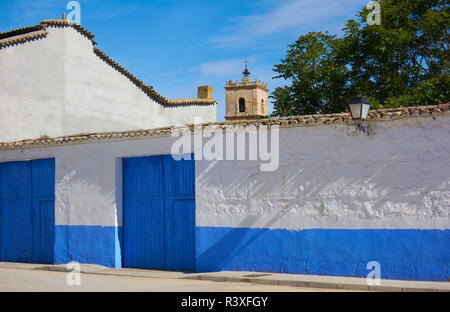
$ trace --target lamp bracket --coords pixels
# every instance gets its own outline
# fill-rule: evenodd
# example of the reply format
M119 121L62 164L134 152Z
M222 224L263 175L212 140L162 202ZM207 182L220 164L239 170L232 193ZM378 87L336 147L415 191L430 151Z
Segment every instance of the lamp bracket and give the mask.
M369 136L369 130L368 126L364 126L362 121L359 121L357 124L357 129L361 132L362 132L368 136Z

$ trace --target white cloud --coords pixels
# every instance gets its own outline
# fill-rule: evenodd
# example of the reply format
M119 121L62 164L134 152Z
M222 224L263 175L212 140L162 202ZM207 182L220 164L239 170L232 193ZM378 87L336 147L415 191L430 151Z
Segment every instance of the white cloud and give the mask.
M259 39L266 36L281 33L281 32L302 27L306 27L310 29L317 28L323 28L324 25L328 26L334 23L332 19L348 15L349 19L356 9L361 8L366 4L367 0L288 0L279 6L266 13L242 17L235 25L223 31L234 34L223 36L213 39L213 43L219 46L232 46Z
M201 74L206 76L211 75L220 77L227 76L234 76L240 73L243 69L244 63L244 59L240 59L236 58L237 59L232 59L214 62L210 62L202 63L198 68Z

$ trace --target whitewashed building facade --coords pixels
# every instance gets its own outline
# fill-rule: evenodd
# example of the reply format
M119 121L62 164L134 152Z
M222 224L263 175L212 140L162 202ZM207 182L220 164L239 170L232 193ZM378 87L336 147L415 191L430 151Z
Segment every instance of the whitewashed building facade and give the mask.
M50 137L81 133L154 128L192 123L195 116L206 122L216 121L216 103L213 98L181 99L168 100L130 73L95 46L94 35L80 25L65 20L44 20L38 25L0 33L0 141L5 142L31 138Z
M379 262L382 278L412 280L448 281L450 264L450 104L436 106L370 111L368 119L369 135L358 132L348 113L340 114L213 123L196 128L214 127L218 132L201 140L205 150L212 146L207 143L217 136L227 143L226 129L236 128L238 132L266 127L279 129L279 157L275 171L261 171L262 160L210 159L173 160L174 128L77 135L0 143L0 261L63 263L74 261L119 267L197 271L238 270L363 277L370 273L369 263ZM179 150L184 155L193 150Z

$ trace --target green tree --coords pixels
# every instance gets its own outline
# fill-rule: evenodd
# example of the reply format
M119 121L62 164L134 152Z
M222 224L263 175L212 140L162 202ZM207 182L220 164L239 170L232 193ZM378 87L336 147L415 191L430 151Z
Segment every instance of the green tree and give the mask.
M447 0L386 0L381 2L381 25L373 26L368 25L366 19L369 11L365 9L359 12L359 21L349 20L344 30L344 42L346 62L351 70L351 84L368 96L376 98L378 102L387 107L408 106L430 104L436 104L440 101L445 103L449 98L449 41L449 6Z
M349 20L344 29L344 34L342 38L320 33L310 33L302 36L288 49L286 57L273 70L279 74L273 78L283 78L291 84L278 88L271 94L274 101L274 116L282 116L317 113L328 113L344 111L349 97L359 91L370 99L374 107L378 106L391 107L435 104L448 101L450 88L449 67L450 56L449 51L449 9L448 0L381 0L381 25L368 25L366 20L369 10L364 9L359 12L357 20Z
M291 83L289 86L279 87L272 93L271 97L274 101L274 116L283 116L320 113L330 113L335 111L339 111L345 108L345 103L346 89L349 71L344 64L339 58L339 51L344 40L335 37L327 33L315 32L300 36L294 44L290 45L285 58L281 60L282 63L275 66L273 70L279 74L274 78L283 78Z

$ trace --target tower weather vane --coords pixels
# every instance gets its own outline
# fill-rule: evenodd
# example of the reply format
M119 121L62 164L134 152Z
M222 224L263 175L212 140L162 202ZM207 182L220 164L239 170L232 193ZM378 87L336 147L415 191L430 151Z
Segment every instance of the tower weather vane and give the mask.
M245 76L243 77L247 77L251 74L250 73L247 67L248 63L248 61L246 57L245 64L245 68L242 74Z

